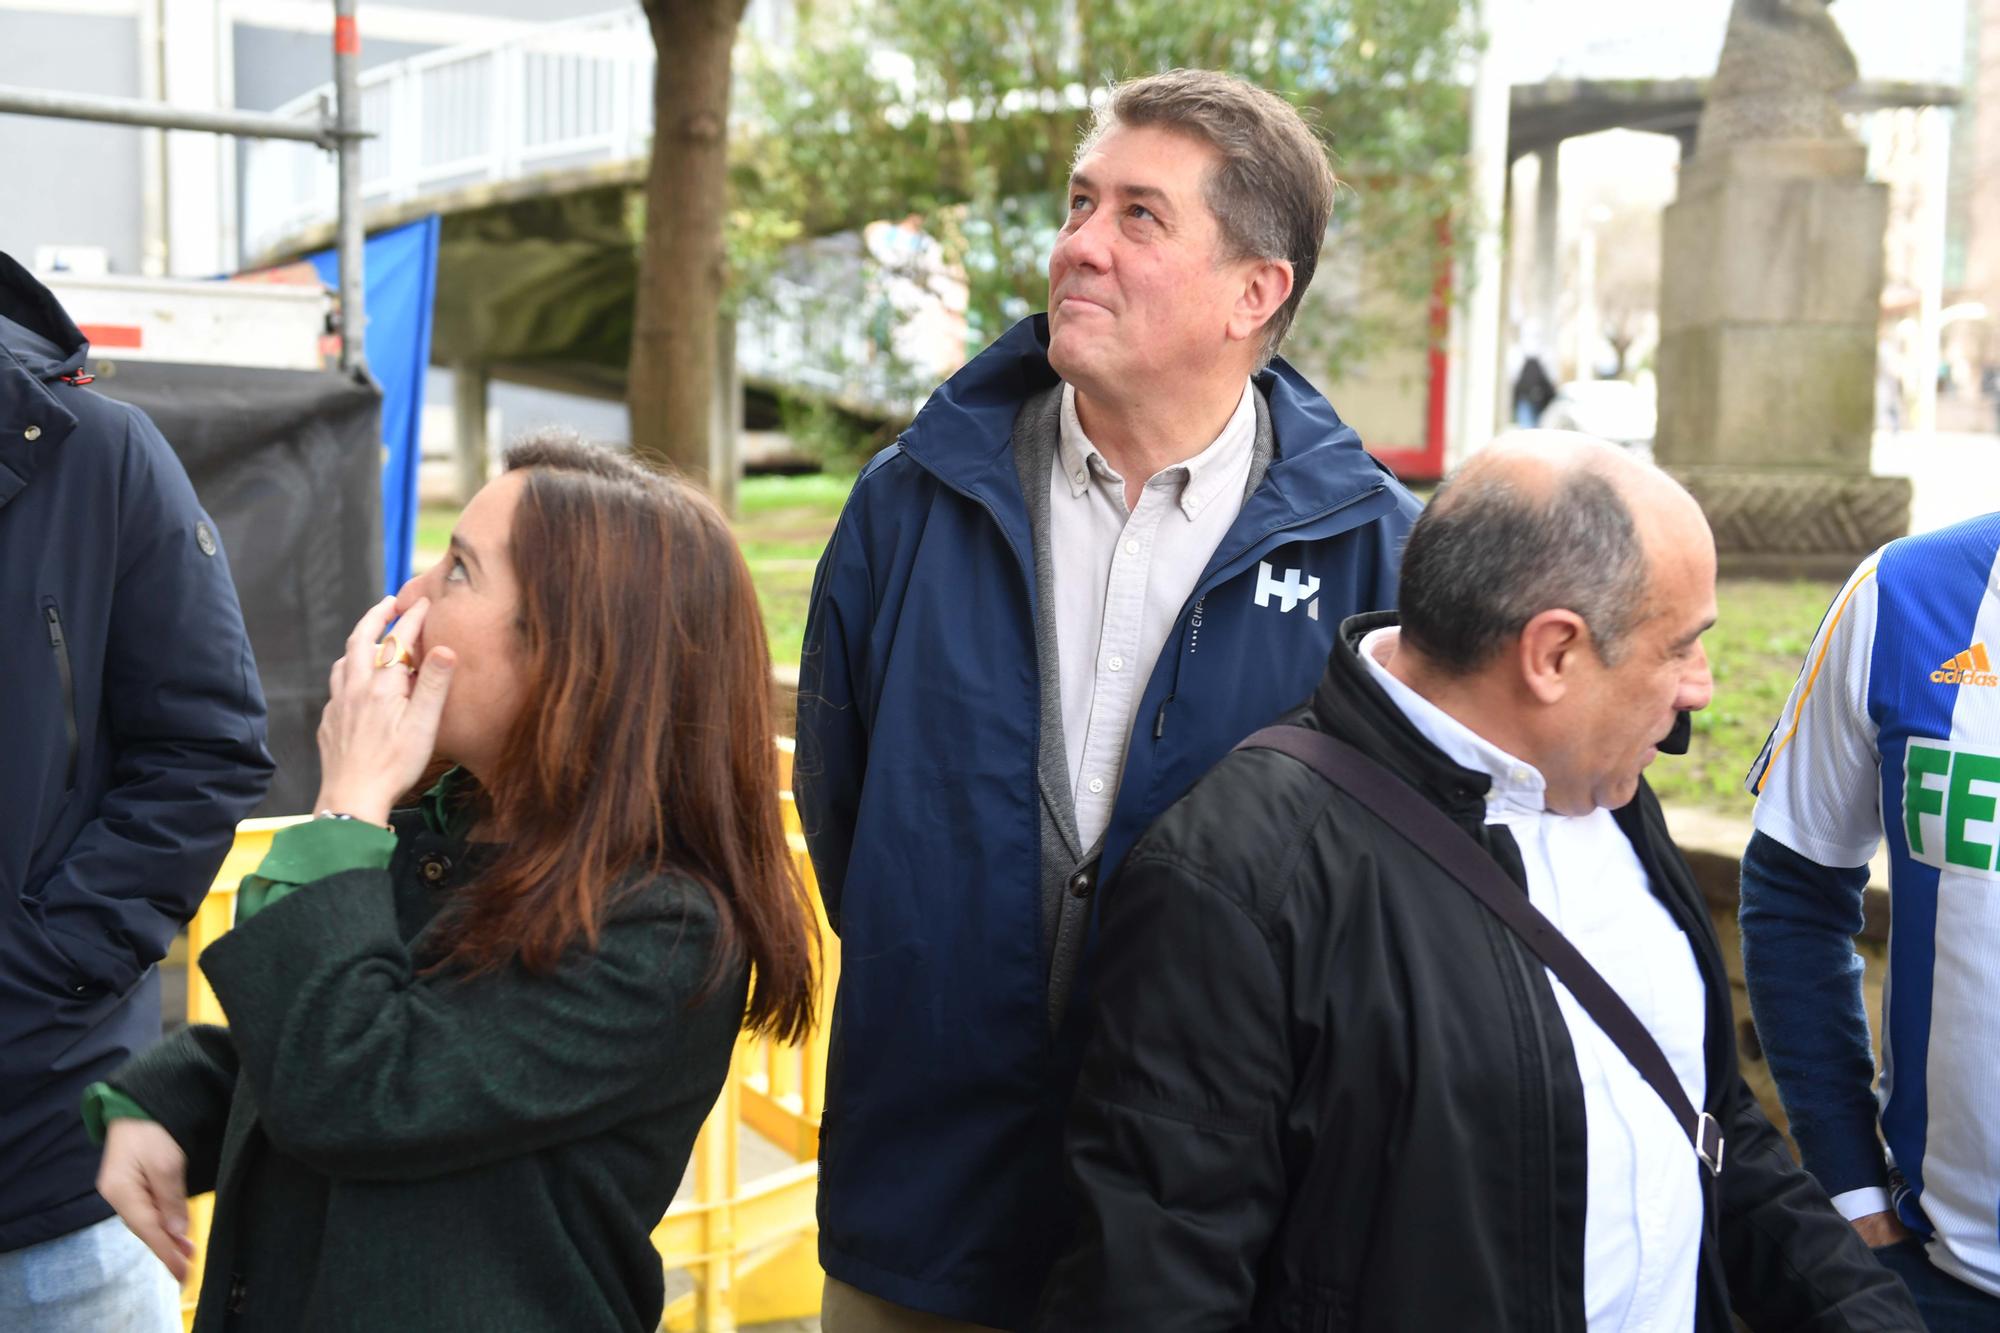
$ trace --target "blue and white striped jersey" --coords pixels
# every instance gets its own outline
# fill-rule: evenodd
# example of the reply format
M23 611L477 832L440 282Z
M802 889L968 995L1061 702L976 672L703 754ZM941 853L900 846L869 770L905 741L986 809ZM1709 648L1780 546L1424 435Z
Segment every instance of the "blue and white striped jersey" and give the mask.
M1865 865L1885 836L1888 842L1892 921L1878 1098L1892 1172L1893 1201L1907 1226L1933 1238L1928 1253L1941 1270L2000 1296L2000 868L2000 673L1994 669L2000 653L2000 515L1893 542L1862 564L1836 598L1817 634L1790 698L1749 779L1759 831L1823 866Z

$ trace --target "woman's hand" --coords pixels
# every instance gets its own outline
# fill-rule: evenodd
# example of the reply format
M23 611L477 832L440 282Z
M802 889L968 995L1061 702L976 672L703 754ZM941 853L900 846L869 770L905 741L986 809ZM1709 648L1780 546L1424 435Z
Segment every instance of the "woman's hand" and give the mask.
M120 1116L109 1121L96 1187L101 1196L112 1205L127 1227L164 1263L177 1281L185 1283L194 1247L187 1235L186 1156L171 1134L156 1122Z
M419 598L397 622L392 638L381 639L396 604L387 597L361 618L348 638L346 652L331 670L329 699L318 730L323 780L314 810L333 810L386 826L392 803L418 781L430 761L455 659L451 649L441 647L427 653L418 671L399 661L377 664L415 642L430 606L427 598Z

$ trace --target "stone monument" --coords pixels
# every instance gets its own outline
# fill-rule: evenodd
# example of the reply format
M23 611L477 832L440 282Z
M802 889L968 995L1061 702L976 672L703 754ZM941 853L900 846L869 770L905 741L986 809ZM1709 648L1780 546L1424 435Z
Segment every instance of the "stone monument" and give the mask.
M1822 0L1735 0L1720 61L1699 123L1695 152L1682 166L1678 198L1664 211L1657 460L1689 487L1708 513L1725 569L1738 573L1846 573L1860 556L1908 530L1910 482L1870 475L1887 187L1865 178L1865 150L1844 128L1836 97L1858 79L1857 63Z

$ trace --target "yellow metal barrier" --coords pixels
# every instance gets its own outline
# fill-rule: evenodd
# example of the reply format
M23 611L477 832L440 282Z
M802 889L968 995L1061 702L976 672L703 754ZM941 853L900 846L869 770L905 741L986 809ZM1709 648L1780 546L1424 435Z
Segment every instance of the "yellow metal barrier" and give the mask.
M786 834L795 863L812 899L822 945L818 1025L802 1046L786 1047L763 1039L740 1038L723 1092L705 1122L693 1151L691 1196L674 1204L652 1235L666 1269L686 1269L694 1280L694 1289L668 1304L661 1325L672 1333L730 1333L742 1324L809 1317L819 1312L823 1276L817 1262L816 1194L819 1123L824 1099L828 1017L839 972L838 944L825 917L790 790L793 744L780 737L780 784ZM210 892L188 929L188 1022L223 1023L220 1005L196 965L202 951L233 924L237 883L260 863L275 833L300 818L245 820ZM794 1160L792 1165L746 1183L739 1176L739 1129L745 1124ZM190 1225L197 1252L183 1299L184 1323L191 1328L212 1212L212 1195L190 1202Z

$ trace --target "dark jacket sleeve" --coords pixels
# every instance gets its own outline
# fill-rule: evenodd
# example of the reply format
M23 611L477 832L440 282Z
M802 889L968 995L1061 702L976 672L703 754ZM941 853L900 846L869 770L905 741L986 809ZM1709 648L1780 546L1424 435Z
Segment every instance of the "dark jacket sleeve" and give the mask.
M128 411L117 538L119 559L104 662L102 715L115 753L109 789L42 890L38 908L48 937L76 968L80 983L122 993L165 953L175 933L197 909L232 840L236 822L249 814L266 791L274 767L265 746L265 707L227 561L177 459L144 415Z
M1281 1218L1288 1187L1279 1134L1292 1082L1284 976L1262 929L1227 895L1180 867L1143 858L1127 864L1105 902L1095 995L1095 1021L1067 1131L1066 1152L1080 1208L1074 1241L1049 1282L1037 1327L1043 1330L1232 1330L1249 1323L1260 1263Z
M1792 1159L1781 1138L1740 1078L1735 1079L1732 1110L1725 1128L1725 1167L1721 1176L1721 1243L1732 1308L1756 1333L1920 1333L1924 1326L1904 1284L1876 1260L1854 1229L1834 1210L1818 1183Z
M1863 991L1863 963L1851 943L1864 924L1863 904L1868 870L1821 866L1761 832L1753 835L1742 861L1740 921L1746 989L1759 1036L1804 1163L1831 1195L1888 1183L1883 1148L1877 1136L1877 1106L1872 1090L1874 1063Z
M863 544L862 523L863 489L858 485L817 568L802 646L797 711L797 749L793 782L802 825L824 905L836 932L869 748L865 655L873 620L873 593Z
M388 1180L434 1177L590 1136L664 1103L676 1072L697 1069L714 1050L726 1052L743 1010L743 973L693 1007L716 941L716 914L705 893L686 881L664 879L629 893L603 926L594 950L575 946L549 975L531 975L515 964L471 978L447 971L422 973L399 934L390 874L354 869L301 888L223 936L200 959L223 1009L265 1132L275 1144L317 1171L338 1178Z
M130 1097L172 1135L187 1157L187 1192L192 1195L214 1190L218 1173L221 1144L238 1073L238 1059L228 1031L218 1025L188 1025L127 1062L110 1081L111 1086Z

